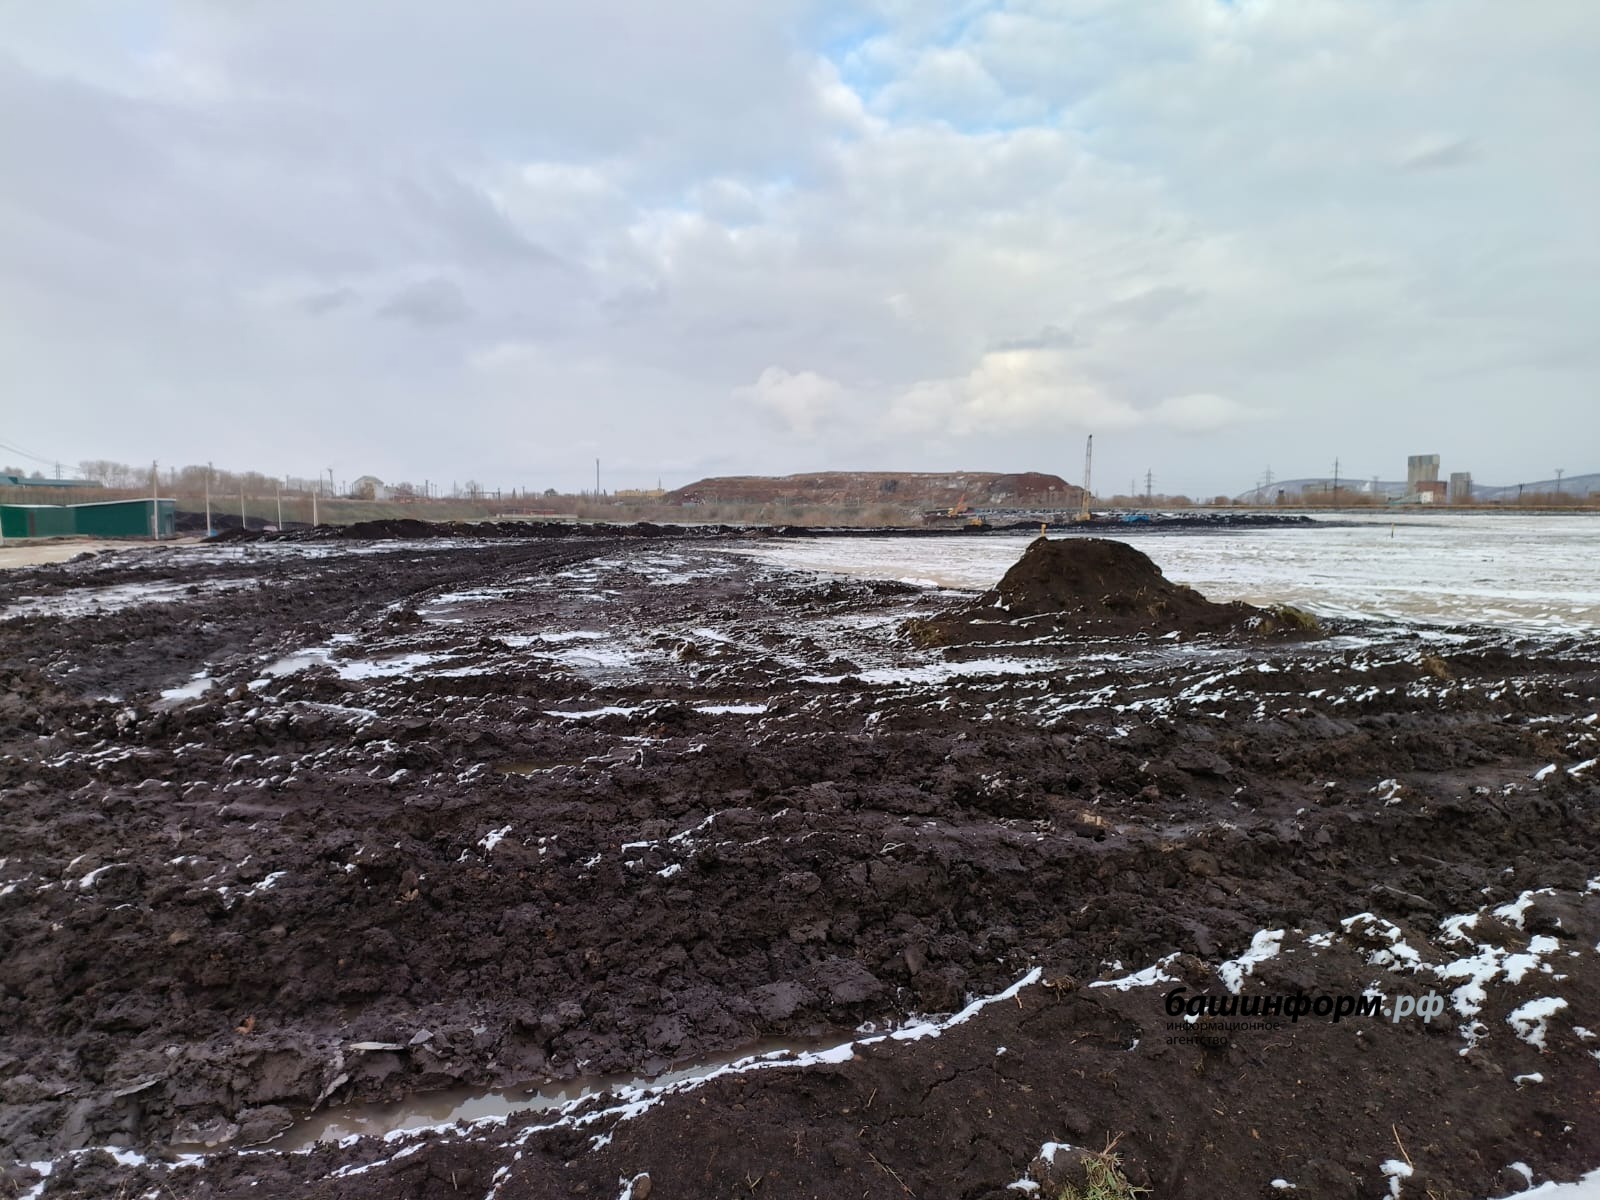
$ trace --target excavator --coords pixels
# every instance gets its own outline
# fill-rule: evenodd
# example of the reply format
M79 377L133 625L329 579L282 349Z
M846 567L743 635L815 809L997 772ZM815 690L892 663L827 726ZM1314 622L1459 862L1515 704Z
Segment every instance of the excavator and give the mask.
M967 502L967 496L965 491L949 509L924 511L923 518L925 523L942 525L960 523L969 528L986 528L988 524L987 519L978 514Z

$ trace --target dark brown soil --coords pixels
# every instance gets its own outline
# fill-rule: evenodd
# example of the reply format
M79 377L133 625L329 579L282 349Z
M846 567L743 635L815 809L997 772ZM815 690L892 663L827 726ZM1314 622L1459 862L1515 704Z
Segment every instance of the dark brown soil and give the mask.
M1383 1195L1389 1158L1415 1163L1403 1195L1475 1200L1515 1190L1508 1163L1566 1179L1600 1164L1594 1059L1579 1029L1600 1029L1600 827L1594 771L1600 657L1584 639L1523 641L1489 631L1379 632L1339 624L1304 642L1243 637L1126 555L1079 541L1099 574L1028 568L990 595L1035 616L1133 594L1137 625L1047 625L988 665L898 642L890 631L941 606L905 588L771 571L696 538L515 537L459 542L266 541L114 555L0 576L0 609L40 596L68 614L0 619L0 1146L23 1164L51 1164L42 1195L614 1196L643 1172L654 1196L1007 1196L1048 1141L1096 1149L1116 1135L1131 1178L1166 1197L1274 1196L1281 1176L1303 1197ZM1044 977L935 1036L884 1041L814 1065L729 1075L630 1111L617 1098L451 1133L241 1154L312 1111L471 1089L661 1069L771 1039L816 1048L1002 992L1037 967ZM1377 957L1396 942L1341 923L1367 912L1439 967L1489 944L1544 964L1490 983L1471 1048L1455 1012L1431 1023L1310 1020L1172 1045L1161 997L1174 986L1223 994L1216 965L1248 952L1259 930L1283 930L1283 950L1242 979L1245 995L1452 992L1461 982ZM1506 1022L1518 1004L1562 997L1542 1052ZM1121 990L1088 986L1165 962L1164 978ZM1466 941L1450 942L1441 920L1483 910ZM202 671L213 686L165 698ZM25 1192L40 1174L21 1165L9 1177Z
M1238 602L1214 603L1189 586L1171 582L1148 556L1124 542L1099 538L1040 539L1033 541L998 584L970 603L933 617L912 620L906 630L920 646L1022 640L1047 632L1099 636L1150 633L1183 636L1230 631L1262 635L1316 632L1315 622L1291 610L1266 610Z

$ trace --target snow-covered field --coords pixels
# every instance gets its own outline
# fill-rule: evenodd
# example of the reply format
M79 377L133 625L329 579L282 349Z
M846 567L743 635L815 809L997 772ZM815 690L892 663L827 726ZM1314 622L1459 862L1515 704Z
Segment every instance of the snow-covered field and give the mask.
M1469 623L1551 632L1600 629L1600 516L1520 516L1409 513L1377 516L1345 525L1183 532L1142 531L1133 525L1104 534L1145 551L1172 580L1195 586L1210 599L1300 605L1318 614L1450 624ZM774 564L842 574L977 590L992 586L1024 551L1026 537L788 539L726 549Z

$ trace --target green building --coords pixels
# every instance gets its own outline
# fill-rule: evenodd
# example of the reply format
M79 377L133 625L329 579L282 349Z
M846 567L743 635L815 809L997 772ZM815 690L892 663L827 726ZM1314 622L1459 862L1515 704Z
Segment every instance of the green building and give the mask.
M0 535L7 539L18 539L69 536L88 536L105 538L175 536L176 501L171 499L139 499L66 505L0 504Z

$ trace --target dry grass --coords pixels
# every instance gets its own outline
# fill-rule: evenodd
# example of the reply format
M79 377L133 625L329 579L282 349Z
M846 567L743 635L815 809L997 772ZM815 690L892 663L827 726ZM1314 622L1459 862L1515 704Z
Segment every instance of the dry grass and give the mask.
M1084 1155L1080 1161L1085 1173L1083 1185L1067 1184L1057 1195L1057 1200L1134 1200L1138 1197L1150 1194L1150 1189L1133 1185L1122 1170L1121 1160L1115 1149L1122 1135L1110 1139L1102 1152Z

